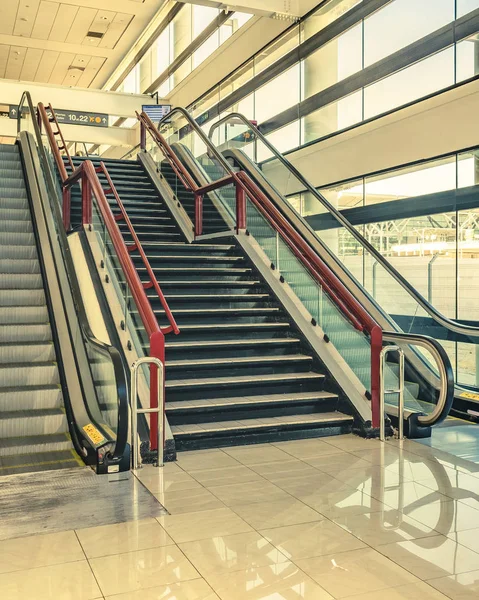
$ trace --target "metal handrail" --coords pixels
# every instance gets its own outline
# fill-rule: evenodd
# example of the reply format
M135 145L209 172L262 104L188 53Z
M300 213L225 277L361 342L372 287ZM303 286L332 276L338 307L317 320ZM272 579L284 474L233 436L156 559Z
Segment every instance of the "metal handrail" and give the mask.
M121 356L116 348L99 340L92 331L87 315L66 235L60 226L59 241L78 314L78 318L81 330L86 340L104 355L110 358L114 370L118 403L118 420L115 447L111 457L112 462L119 462L124 455L128 440L128 407L129 403L127 392L126 376ZM61 223L61 216L58 203L56 199L58 195L50 165L44 147L39 122L35 117L35 110L30 92L24 91L19 104L19 115L21 115L25 100L31 114L38 151L43 168L49 196L51 200L50 205L57 221ZM18 123L19 130L22 123Z
M329 202L298 170L285 156L278 151L253 123L240 113L234 112L227 115L211 126L207 138L211 140L212 135L219 126L232 119L238 119L246 125L268 149L297 179L334 217L381 265L416 301L433 319L447 329L453 332L474 337L479 337L479 327L464 325L443 315L420 294L382 255L349 221L346 217Z
M385 398L386 394L397 393L399 397L398 408L398 435L399 439L403 439L404 435L404 397L405 375L405 362L403 349L396 345L384 346L381 351L380 360L381 384L380 407L380 440L385 442ZM398 389L385 389L385 379L384 374L386 362L388 354L394 352L398 352L399 358Z
M383 332L383 337L384 341L388 341L400 346L405 345L412 345L422 347L429 351L434 358L437 365L440 383L439 388L439 396L434 410L428 415L418 415L418 422L423 426L430 426L442 422L447 416L452 406L454 399L454 372L448 355L443 346L435 339L424 335L399 332L389 332Z
M429 349L436 359L440 376L440 395L434 411L429 415L418 415L418 421L420 425L427 426L440 422L445 419L450 410L454 397L454 375L450 361L443 347L434 340L426 336L408 334L401 332L385 332L343 283L324 262L304 238L271 201L244 171L236 173L189 113L183 107L176 107L158 123L158 128L169 122L175 113L181 114L188 123L189 127L197 134L205 145L209 156L214 158L230 176L245 183L250 182L250 186L243 187L250 197L254 196L261 197L269 209L274 209L275 218L281 223L281 227L288 227L291 238L289 244L298 244L308 257L312 257L313 264L320 266L322 270L334 276L334 288L341 291L340 297L347 297L354 314L359 315L370 334L372 355L371 374L371 386L372 406L376 405L377 415L376 419L373 409L373 426L379 427L379 386L380 382L379 365L379 355L382 345L382 339L394 339L399 343L406 343L414 338L416 345L422 345ZM230 113L227 119L237 116L242 119L257 132L260 138L265 137L246 118L238 113ZM356 233L358 233L340 213L331 207L342 221ZM383 257L369 244L379 262L383 262ZM277 153L276 149L266 140L267 145L273 153ZM291 165L292 170L303 181L301 174ZM314 193L318 193L309 183L304 180ZM304 256L299 253L298 257L304 262ZM290 164L285 158L286 167Z
M180 333L178 326L164 295L155 276L149 261L145 253L135 230L127 213L109 173L103 161L100 161L100 169L96 169L96 172L102 172L105 176L108 182L109 190L105 190L105 194L112 193L119 208L121 214L114 218L117 222L123 220L126 224L134 242L133 245L127 247L130 252L138 251L147 272L150 281L142 286L146 289L154 288L170 324L168 327L162 329L163 333L167 334L173 331L176 335Z
M132 364L131 371L131 396L132 400L131 407L131 438L132 460L132 467L134 470L138 469L138 447L137 443L138 431L138 414L145 414L156 415L156 418L165 412L164 373L164 365L159 359L147 356L137 360ZM138 374L138 368L144 364L156 365L158 372L157 385L158 403L158 407L143 408L139 409L137 404ZM164 463L164 450L162 440L164 437L163 424L163 428L158 427L157 436L158 456L156 466L163 467Z

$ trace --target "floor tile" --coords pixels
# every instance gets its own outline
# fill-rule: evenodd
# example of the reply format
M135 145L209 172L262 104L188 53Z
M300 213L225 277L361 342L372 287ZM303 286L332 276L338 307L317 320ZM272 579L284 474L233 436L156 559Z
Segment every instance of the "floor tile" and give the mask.
M214 495L208 489L202 488L184 491L170 492L163 494L154 494L159 501L167 510L171 514L178 514L190 512L197 512L203 510L209 510L219 508L224 508L224 504Z
M479 597L479 570L469 572L436 579L431 579L427 583L447 596L450 600L477 600Z
M423 581L415 584L410 584L393 588L352 596L350 600L448 600L448 597L439 592Z
M291 456L272 445L268 444L260 444L258 445L254 445L238 447L233 447L225 448L224 452L246 466L272 462L289 460Z
M476 569L479 564L479 555L467 548L442 535L438 535L413 541L400 542L377 547L377 550L421 579L425 580L462 573Z
M397 486L400 481L399 475L379 466L368 463L366 467L362 466L348 469L342 469L333 476L351 486L364 491L370 494L370 490L375 488L379 490L383 490L388 487L393 486Z
M347 487L343 490L324 494L313 494L298 497L300 500L321 514L329 518L340 517L340 516L376 512L389 509L384 504L361 491Z
M345 435L333 436L324 438L325 442L344 451L350 452L358 450L377 448L381 442L377 439L365 439L353 434L346 434Z
M133 592L111 596L107 596L105 600L219 600L219 598L205 580L201 579L196 579L175 584L171 584L144 589Z
M231 466L224 468L198 470L190 471L190 475L202 485L206 487L233 484L252 481L263 481L262 477L256 472L245 466L239 464L236 466Z
M206 450L182 452L177 452L177 463L182 469L186 471L210 469L234 466L238 466L239 462L218 448L211 450Z
M447 537L460 544L474 551L479 554L479 528L470 529L468 530L448 533ZM471 523L471 525L478 525L479 521L475 523Z
M324 519L325 518L316 511L295 498L291 498L285 500L256 503L244 505L234 505L234 511L253 527L256 529L265 529L290 525L301 523L308 523Z
M297 561L298 566L302 569L331 594L336 599L357 595L418 582L417 578L373 549L367 548L353 551L339 553L326 556L301 560ZM385 591L384 598L388 596Z
M199 482L184 471L170 473L161 471L160 469L155 469L154 471L150 470L145 474L141 473L140 481L150 492L155 494L193 489L202 487Z
M415 481L422 482L422 480L434 479L442 482L449 475L452 477L459 473L455 470L441 464L434 460L424 459L419 456L415 456L414 459L400 460L392 464L388 465L387 470L401 475L404 481ZM439 487L437 491L442 491Z
M383 444L379 446L351 451L351 453L360 458L369 462L374 465L383 465L384 467L388 467L396 463L401 460L405 460L409 457L414 457L414 455L404 450Z
M203 577L207 579L211 576L221 574L225 575L231 572L238 571L287 562L287 558L258 533L254 532L221 537L186 543L179 546Z
M230 509L225 507L217 509L174 515L168 515L158 519L159 522L174 540L176 543L180 543L240 533L253 531L250 525L234 512Z
M326 456L309 458L305 458L304 461L320 471L334 475L345 469L358 468L367 468L371 466L371 463L352 454L344 452L343 453Z
M222 600L334 600L332 596L316 583L295 565L289 562L264 567L260 567L253 570L245 570L229 573L227 578L222 575L210 576L209 581Z
M73 530L64 532L26 537L0 541L0 573L4 573L69 562L84 560L85 555Z
M218 486L209 488L212 493L227 506L233 506L239 504L249 504L257 502L261 502L288 499L292 497L274 484L264 480L260 481L241 483L232 485Z
M155 519L147 519L92 528L77 530L78 537L87 557L94 558L115 554L139 550L164 546L174 544L174 542L161 526Z
M476 527L479 522L479 512L463 503L458 501L452 500L448 502L435 502L427 504L418 505L417 508L413 506L407 507L407 514L412 518L426 525L444 535L460 531L465 531Z
M92 559L90 563L101 590L105 596L129 592L151 587L199 578L197 571L185 557L183 553L174 545L161 548L156 548Z
M393 510L387 510L385 511L367 514L350 515L332 519L335 523L363 541L371 547L400 541L418 539L438 534L429 527L410 518L403 513Z
M417 481L421 484L454 499L461 500L475 499L477 501L479 498L479 482L478 478L471 475L452 470L448 470L440 474L430 473L429 478L422 478Z
M383 472L383 482L377 478L365 481L363 489L369 494L394 509L401 510L412 505L415 506L420 503L424 505L439 502L450 502L450 498L442 494L416 482L403 482L395 481L396 474L392 473Z
M63 600L92 600L103 597L87 561L82 561L7 573L0 575L0 598L7 600Z
M310 465L300 460L290 457L290 459L283 461L279 461L268 463L264 463L256 465L252 465L250 468L264 478L270 480L285 477L302 476L310 474L314 474L316 470Z
M342 453L344 451L319 439L306 439L304 440L296 440L274 443L273 445L283 451L299 459L310 458L327 455L338 454Z
M330 475L315 470L317 472L306 475L296 477L287 477L275 478L270 481L272 483L286 492L296 497L302 495L318 493L325 493L326 486L335 482L334 478Z
M295 561L302 559L365 548L365 544L337 525L327 520L264 530L259 531L263 536L291 560Z

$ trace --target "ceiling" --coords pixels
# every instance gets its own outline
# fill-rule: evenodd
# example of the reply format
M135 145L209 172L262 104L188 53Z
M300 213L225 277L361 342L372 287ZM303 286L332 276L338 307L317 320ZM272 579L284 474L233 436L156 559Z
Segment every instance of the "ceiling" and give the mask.
M66 2L57 2L49 0L0 0L0 78L73 86L100 88L144 30L158 10L165 4L165 0L70 0Z

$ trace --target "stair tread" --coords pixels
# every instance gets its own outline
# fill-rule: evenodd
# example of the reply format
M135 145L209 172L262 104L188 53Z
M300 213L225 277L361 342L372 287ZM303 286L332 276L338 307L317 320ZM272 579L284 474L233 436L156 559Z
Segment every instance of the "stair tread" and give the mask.
M201 386L210 385L228 384L253 383L261 383L287 380L324 379L326 375L310 371L312 372L260 375L252 375L202 378L196 379L170 379L166 381L165 385L167 389L179 387Z
M288 394L271 394L218 398L194 400L187 400L166 402L166 412L189 408L195 409L204 408L211 408L225 406L272 403L310 401L324 399L333 399L338 397L335 393L324 391L316 392L294 393Z
M193 367L199 365L213 365L230 364L234 365L239 364L245 364L266 362L279 362L279 363L291 361L303 361L307 362L312 360L311 356L299 354L293 355L280 355L252 357L244 357L204 359L178 360L166 361L166 366L170 367L189 366Z

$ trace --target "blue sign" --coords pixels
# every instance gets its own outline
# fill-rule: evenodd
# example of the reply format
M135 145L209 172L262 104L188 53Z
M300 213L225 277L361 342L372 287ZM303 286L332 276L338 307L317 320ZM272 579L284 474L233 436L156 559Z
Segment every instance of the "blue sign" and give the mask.
M142 105L142 110L153 122L157 122L171 112L172 105L160 104L156 104L154 105Z

